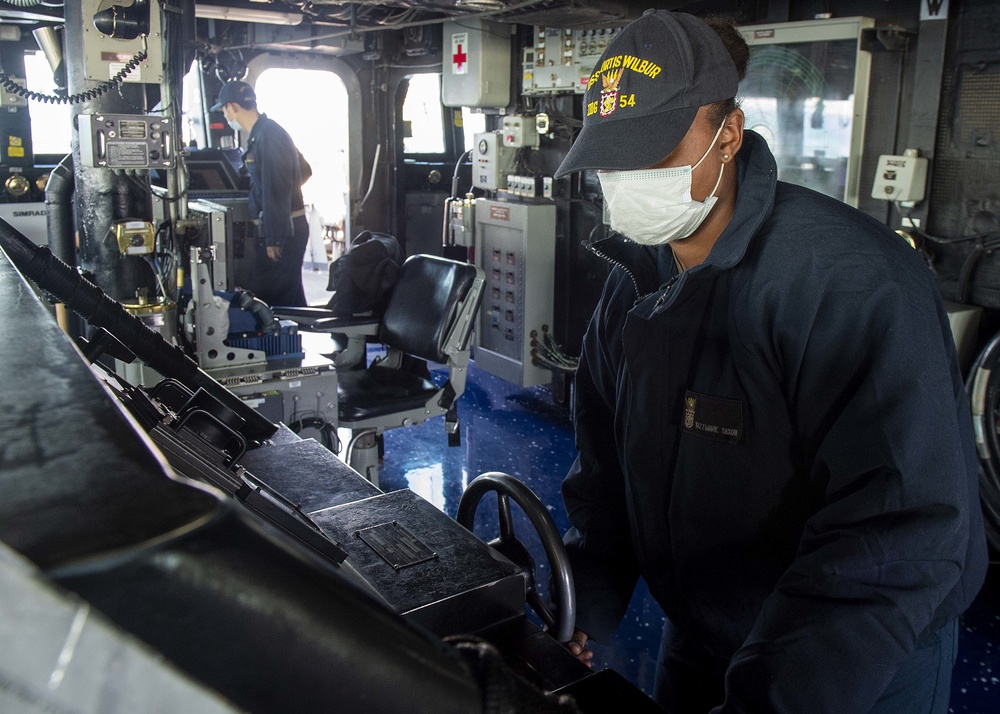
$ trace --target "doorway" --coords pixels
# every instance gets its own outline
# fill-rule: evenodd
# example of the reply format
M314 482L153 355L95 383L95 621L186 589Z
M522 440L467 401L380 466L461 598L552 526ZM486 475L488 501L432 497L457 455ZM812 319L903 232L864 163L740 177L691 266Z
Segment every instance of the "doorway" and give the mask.
M259 110L285 128L312 169L312 176L303 186L303 196L310 224L310 240L304 260L304 268L326 273L329 261L342 255L346 235L349 228L347 219L349 194L348 161L349 157L347 90L343 80L333 71L275 67L263 71L257 78L254 85Z

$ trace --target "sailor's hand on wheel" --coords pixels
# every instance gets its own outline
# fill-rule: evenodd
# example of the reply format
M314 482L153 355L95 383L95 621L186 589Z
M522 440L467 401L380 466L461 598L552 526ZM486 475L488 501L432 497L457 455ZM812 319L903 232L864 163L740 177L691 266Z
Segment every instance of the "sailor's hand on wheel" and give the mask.
M269 259L276 262L280 260L281 256L282 250L281 246L267 246L267 254Z
M593 666L592 660L593 656L593 652L585 647L589 638L587 634L576 628L570 641L565 645L572 655L573 655L583 663L589 667Z

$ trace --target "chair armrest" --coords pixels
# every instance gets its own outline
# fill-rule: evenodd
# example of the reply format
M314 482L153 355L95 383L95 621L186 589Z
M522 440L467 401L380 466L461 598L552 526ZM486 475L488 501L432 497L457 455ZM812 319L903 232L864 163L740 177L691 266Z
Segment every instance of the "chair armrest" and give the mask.
M282 320L290 320L295 322L302 327L311 327L317 320L328 319L334 317L334 313L326 308L310 307L277 306L272 308L272 312L277 319Z
M312 319L316 320L323 317L334 317L333 312L323 307L295 307L279 305L271 308L271 312L280 320L293 320L297 318Z
M380 322L377 316L370 315L350 316L338 316L327 308L307 307L279 307L272 308L274 316L280 320L291 320L307 331L331 333L335 332L351 335L376 335Z
M316 320L309 325L311 331L345 334L349 337L358 336L373 336L378 334L378 330L381 323L378 318L372 316L362 317L330 317Z

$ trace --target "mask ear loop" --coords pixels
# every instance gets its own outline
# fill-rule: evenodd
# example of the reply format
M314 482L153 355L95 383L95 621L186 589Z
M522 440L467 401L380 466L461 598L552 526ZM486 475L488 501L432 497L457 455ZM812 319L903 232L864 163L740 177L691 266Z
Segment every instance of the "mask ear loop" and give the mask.
M725 120L720 126L704 155L699 160L692 168L692 172L699 165L701 164L711 151L716 141L721 134L721 132L725 125ZM721 182L721 179L724 173L725 163L722 162L716 184L709 195L705 200L714 197L717 189Z
M696 168L701 164L711 151L716 141L721 134L721 132L725 125L725 122L723 122L718 129L709 146L706 151L698 162L692 166L692 170Z
M716 183L713 189L708 198L714 197L717 189L721 182L721 180L724 171L725 163L721 163L720 168L720 172Z

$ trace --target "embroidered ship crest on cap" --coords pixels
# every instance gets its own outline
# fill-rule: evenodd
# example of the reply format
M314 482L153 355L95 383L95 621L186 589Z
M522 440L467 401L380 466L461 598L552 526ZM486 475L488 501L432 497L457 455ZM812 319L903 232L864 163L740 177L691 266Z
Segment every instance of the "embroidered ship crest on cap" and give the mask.
M609 115L614 112L617 106L618 96L618 86L623 74L624 68L621 68L602 75L602 87L600 109L600 116L604 117Z

